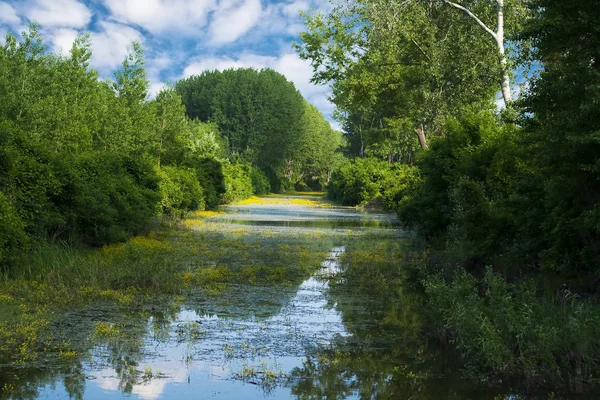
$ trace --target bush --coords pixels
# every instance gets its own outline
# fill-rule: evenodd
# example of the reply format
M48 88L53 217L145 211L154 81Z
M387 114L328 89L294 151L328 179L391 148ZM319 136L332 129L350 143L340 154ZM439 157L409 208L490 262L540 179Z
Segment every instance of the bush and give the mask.
M535 284L529 280L516 285L507 283L504 278L488 269L481 283L461 269L450 284L439 277L429 278L425 284L433 320L443 322L442 329L449 331L455 337L458 348L463 352L468 370L479 377L488 376L526 378L530 384L547 382L551 384L566 383L577 385L600 373L600 347L596 339L600 333L600 321L596 305L565 292L557 302L536 298Z
M265 175L268 179L270 186L272 192L277 193L283 193L291 191L294 191L294 184L289 180L281 175L271 168L266 168L268 169L263 170Z
M122 155L107 153L88 153L71 160L70 174L63 174L63 191L55 198L67 222L67 231L77 235L84 243L97 246L125 240L141 230L157 217L160 206L159 180L150 161Z
M251 167L247 164L225 164L223 167L223 172L225 180L225 186L226 190L221 199L221 204L226 204L245 199L251 197L253 194L253 187L251 177Z
M203 190L193 169L183 167L167 166L158 170L158 175L160 179L159 187L162 199L161 201L162 211L168 215L174 215L182 217L185 211L203 210L205 206Z
M519 131L512 125L501 125L492 112L465 113L461 120L449 119L445 127L445 136L431 140L429 150L421 154L417 161L420 179L415 181L412 196L399 204L398 212L399 218L404 225L414 229L424 238L437 240L439 244L449 249L457 250L463 260L474 257L490 258L500 254L514 253L513 259L520 258L524 263L528 254L535 254L533 248L536 244L529 240L522 227L526 225L520 212L536 207L534 203L525 201L518 191L524 190L523 185L518 182L517 177L526 175L519 161L519 149L516 142Z
M251 178L254 195L260 195L269 194L271 191L271 186L268 178L263 171L258 168L253 166L251 170Z
M223 169L222 163L214 158L207 157L194 162L187 166L189 166L195 169L196 174L204 191L205 208L213 210L216 209L220 203L221 197L226 191Z
M2 222L0 225L0 266L8 264L19 252L26 244L28 239L24 229L24 225L7 197L0 191L0 219Z
M385 207L389 209L396 209L419 181L418 170L405 165L397 164L390 164L384 161L371 158L359 159L352 162L347 162L334 172L328 187L328 197L345 205L352 206L363 204L377 198L381 198Z

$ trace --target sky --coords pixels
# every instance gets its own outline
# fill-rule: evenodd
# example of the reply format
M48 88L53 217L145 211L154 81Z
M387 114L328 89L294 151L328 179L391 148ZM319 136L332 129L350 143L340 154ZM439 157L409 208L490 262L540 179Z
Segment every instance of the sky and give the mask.
M101 77L111 77L125 57L128 44L136 40L141 42L146 55L146 67L151 86L151 96L155 95L164 85L206 70L246 67L271 68L286 76L310 103L314 104L331 121L333 128L340 129L331 118L334 107L328 100L330 88L310 84L312 69L309 62L300 59L292 48L292 43L299 40L299 33L304 29L299 12L327 8L327 0L0 0L0 35L10 32L16 35L25 30L32 20L42 24L42 33L49 50L67 55L76 36L82 32L90 32L93 52L92 66L99 71Z

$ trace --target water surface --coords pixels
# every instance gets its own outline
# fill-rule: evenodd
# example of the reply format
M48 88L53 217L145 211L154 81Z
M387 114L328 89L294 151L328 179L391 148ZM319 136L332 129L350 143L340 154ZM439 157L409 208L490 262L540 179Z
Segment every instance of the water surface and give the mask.
M18 383L15 398L251 399L388 398L434 399L444 398L469 399L520 398L517 390L461 379L453 350L421 337L421 313L422 297L417 290L397 284L403 277L401 262L408 252L404 234L392 215L362 213L354 209L321 204L297 204L298 197L265 198L261 203L225 207L225 213L215 215L193 226L191 232L198 248L212 235L223 240L224 246L211 250L222 254L224 261L234 245L241 243L258 250L248 255L249 259L228 261L253 265L260 263L277 268L273 254L283 258L291 245L305 244L316 251L326 249L320 262L297 284L263 286L243 283L210 290L191 290L177 300L151 299L133 306L117 307L108 304L70 311L57 320L55 330L77 344L84 355L69 363L3 368ZM119 336L99 338L92 333L99 322L114 324L125 334ZM352 267L360 264L365 272L357 274ZM202 265L204 258L198 253L196 262Z

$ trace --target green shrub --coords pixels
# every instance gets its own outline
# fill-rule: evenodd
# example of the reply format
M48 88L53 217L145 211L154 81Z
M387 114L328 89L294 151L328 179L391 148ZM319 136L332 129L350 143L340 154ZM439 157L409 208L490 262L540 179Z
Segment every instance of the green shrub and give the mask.
M283 193L291 191L294 191L294 184L288 179L281 175L283 174L276 172L273 168L268 168L263 170L265 175L268 179L270 186L272 192L277 193Z
M333 200L341 202L345 205L352 206L365 203L379 197L383 200L383 205L389 209L396 209L410 193L419 180L418 170L405 165L388 163L374 158L359 159L352 162L347 162L334 172L328 187L328 197Z
M271 188L269 180L263 171L258 168L253 166L251 170L251 178L254 195L262 195L267 194L271 192Z
M0 267L4 266L17 256L19 250L23 249L28 240L27 236L24 229L24 223L22 222L8 198L0 191L0 219L2 222L0 225Z
M245 199L251 197L253 194L253 188L251 176L251 167L247 164L225 164L223 167L223 172L225 180L225 184L226 190L221 199L221 204L226 204Z
M150 161L138 158L110 153L87 153L70 160L71 165L70 174L63 174L63 191L55 199L68 223L68 231L78 236L85 243L96 246L125 240L148 225L158 214L160 201L159 180Z
M167 166L161 168L157 171L160 179L159 187L162 199L161 204L163 212L168 215L173 215L182 216L185 211L204 210L204 193L194 170L183 167Z
M212 210L216 209L220 203L221 197L226 191L222 163L214 158L210 158L206 157L194 162L189 166L195 169L200 184L204 190L205 207Z
M27 233L32 236L41 237L51 234L61 229L65 223L64 217L57 206L56 197L62 190L62 182L60 176L65 172L57 167L57 161L62 161L62 157L53 156L42 149L28 146L14 149L4 171L0 172L6 179L3 191L11 194L15 211L23 223Z
M442 323L441 329L452 332L458 347L463 353L467 369L476 376L483 377L492 375L525 378L531 383L562 383L580 384L600 373L600 347L596 339L600 333L600 321L597 304L576 298L567 291L555 302L536 298L535 282L525 281L518 284L509 284L498 274L489 269L481 282L461 269L450 284L438 276L424 281L433 320Z
M513 253L525 263L528 255L535 254L534 248L537 244L530 240L523 228L526 224L522 212L535 207L535 203L526 201L519 191L523 190L517 178L526 176L527 171L523 169L517 143L518 129L511 125L501 125L499 120L490 112L484 111L465 114L460 120L450 119L446 122L445 136L431 140L429 149L418 157L419 179L414 181L412 195L399 204L398 215L405 226L413 228L425 239L435 239L446 248L456 250L462 260L472 257L482 257L490 259L499 254Z

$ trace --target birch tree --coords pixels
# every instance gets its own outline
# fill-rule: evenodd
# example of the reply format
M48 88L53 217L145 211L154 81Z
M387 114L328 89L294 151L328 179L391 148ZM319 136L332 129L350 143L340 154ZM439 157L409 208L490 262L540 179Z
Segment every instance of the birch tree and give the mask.
M314 83L331 85L333 90L332 100L336 105L345 125L349 122L360 120L361 126L349 127L346 132L360 132L360 138L374 145L377 137L385 139L396 136L398 140L405 141L403 161L411 163L410 150L414 145L427 148L427 136L442 134L443 122L448 115L458 116L469 104L485 109L491 105L498 86L498 77L508 70L508 65L503 69L498 60L497 45L488 39L489 34L467 17L458 18L455 10L443 1L419 1L354 0L349 2L337 2L331 12L305 15L306 31L301 34L302 42L295 45L302 58L312 62ZM485 16L478 19L487 26L491 24L490 2L473 2L473 11ZM391 133L394 128L398 130L392 135L381 135L386 130ZM353 115L358 113L364 117L356 119Z
M496 25L495 30L491 28L484 22L469 8L458 3L447 0L442 0L444 4L462 12L470 18L488 34L492 37L497 47L501 69L501 90L504 101L507 107L512 100L509 70L505 49L505 36L504 27L505 23L504 8L505 0L493 0L495 3Z

